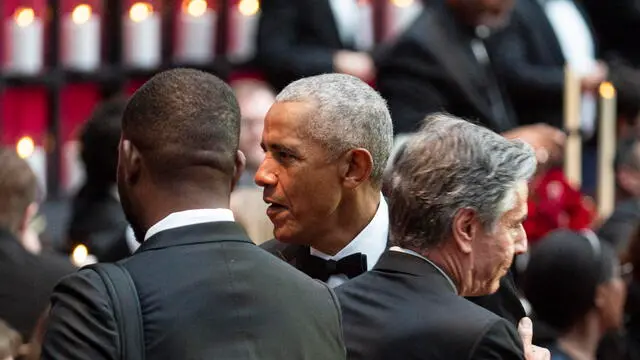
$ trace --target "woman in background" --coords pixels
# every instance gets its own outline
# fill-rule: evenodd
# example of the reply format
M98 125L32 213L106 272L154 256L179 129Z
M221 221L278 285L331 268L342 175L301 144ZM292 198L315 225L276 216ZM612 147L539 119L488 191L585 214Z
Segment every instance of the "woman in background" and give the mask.
M595 360L599 342L607 332L618 329L622 326L626 287L621 277L619 261L615 253L609 245L600 241L592 232L579 233L567 230L559 230L548 234L531 252L531 257L524 275L523 288L526 297L532 305L534 317L555 330L557 336L554 342L545 346L551 351L552 360Z

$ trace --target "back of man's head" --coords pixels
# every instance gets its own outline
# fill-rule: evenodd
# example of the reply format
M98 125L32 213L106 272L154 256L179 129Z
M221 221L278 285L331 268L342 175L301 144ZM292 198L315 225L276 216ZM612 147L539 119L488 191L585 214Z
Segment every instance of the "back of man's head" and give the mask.
M356 77L342 74L326 74L301 79L290 84L276 97L276 102L308 102L314 105L314 110L309 116L313 121L307 121L306 135L324 145L330 155L336 158L346 151L356 148L362 148L367 150L373 159L373 167L371 175L371 182L381 188L383 173L393 145L393 127L390 113L384 99L371 87Z
M37 179L27 162L19 157L12 149L0 148L0 228L4 228L17 236L24 224L27 212L30 205L36 201L38 188Z
M229 183L234 174L240 127L240 114L237 101L230 87L217 77L197 70L185 69L174 69L156 75L138 90L131 98L125 110L122 125L122 140L128 140L139 152L154 183L159 186L181 184L201 185L211 187L215 186L215 180L223 180Z
M423 128L410 139L397 160L389 179L390 232L392 241L395 245L419 251L433 249L451 236L454 218L460 209L473 209L487 230L495 226L502 214L513 206L514 189L518 183L527 181L535 172L536 162L534 153L530 146L520 141L509 140L487 129L449 115L435 114L426 118Z

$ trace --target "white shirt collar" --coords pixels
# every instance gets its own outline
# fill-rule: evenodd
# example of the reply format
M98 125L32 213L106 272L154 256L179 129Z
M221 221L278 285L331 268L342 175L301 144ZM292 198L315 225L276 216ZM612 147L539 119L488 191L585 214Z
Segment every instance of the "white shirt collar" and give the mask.
M195 209L172 213L149 228L145 236L145 241L157 233L174 228L210 222L230 221L234 221L233 212L229 209L219 208L217 209Z
M407 249L402 248L397 246L393 246L388 250L393 251L400 252L415 256L420 258L424 260L430 264L440 272L445 278L449 283L456 294L458 294L458 291L454 283L450 277L439 267L427 258L414 251Z
M326 260L338 260L355 253L361 253L367 255L367 270L371 270L387 247L389 224L388 206L381 193L379 205L373 218L365 228L346 246L335 255L331 256L323 253L313 248L310 249L310 254ZM337 275L329 277L327 284L331 287L337 286L349 279L343 275Z

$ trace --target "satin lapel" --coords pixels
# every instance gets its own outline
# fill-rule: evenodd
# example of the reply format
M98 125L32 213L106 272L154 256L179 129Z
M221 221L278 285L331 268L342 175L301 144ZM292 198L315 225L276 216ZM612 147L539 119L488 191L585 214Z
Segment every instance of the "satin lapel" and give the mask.
M315 11L313 16L317 18L320 24L319 24L325 32L331 42L337 46L344 47L338 29L334 14L329 0L310 0L315 5L314 7ZM299 0L290 0L293 1L301 1Z

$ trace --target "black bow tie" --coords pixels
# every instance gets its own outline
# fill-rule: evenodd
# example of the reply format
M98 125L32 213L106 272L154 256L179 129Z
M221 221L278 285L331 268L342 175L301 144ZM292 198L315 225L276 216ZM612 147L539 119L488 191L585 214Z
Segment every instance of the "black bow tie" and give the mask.
M355 253L339 260L325 260L309 254L303 260L300 269L311 277L326 282L331 275L344 274L350 279L359 275L367 271L367 262L366 255L359 253Z

